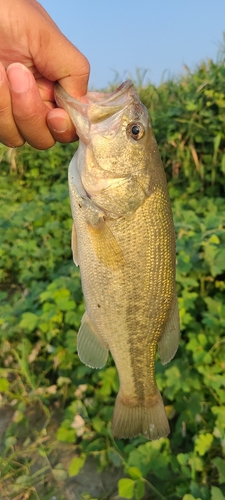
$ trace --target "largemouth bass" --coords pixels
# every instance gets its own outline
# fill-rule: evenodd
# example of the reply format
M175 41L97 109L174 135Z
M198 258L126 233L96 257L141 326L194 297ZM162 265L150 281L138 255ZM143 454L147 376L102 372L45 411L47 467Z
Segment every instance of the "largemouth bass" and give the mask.
M75 126L80 140L78 149L69 166L69 187L73 219L72 246L74 261L79 265L86 308L78 334L77 352L82 362L93 368L102 368L106 363L109 349L113 357L119 374L120 388L116 400L112 424L113 435L117 438L132 438L140 433L152 440L169 434L169 425L162 399L155 380L155 360L157 345L162 364L169 362L175 354L179 343L179 318L175 285L175 239L172 215L165 174L146 108L140 101L131 81L126 81L113 93L102 93L88 92L85 104L71 97L57 83L55 91L57 103L67 111Z

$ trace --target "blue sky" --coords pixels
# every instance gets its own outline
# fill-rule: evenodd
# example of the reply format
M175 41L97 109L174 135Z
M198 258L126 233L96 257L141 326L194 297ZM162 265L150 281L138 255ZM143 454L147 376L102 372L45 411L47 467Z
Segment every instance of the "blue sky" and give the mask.
M90 88L101 89L114 81L117 73L117 82L136 75L136 68L143 70L148 70L145 81L149 80L156 85L161 81L180 74L184 72L184 64L192 68L201 61L210 58L216 60L218 50L222 43L225 29L225 0L94 0L66 0L58 2L54 0L39 0L63 32L89 59L91 66Z

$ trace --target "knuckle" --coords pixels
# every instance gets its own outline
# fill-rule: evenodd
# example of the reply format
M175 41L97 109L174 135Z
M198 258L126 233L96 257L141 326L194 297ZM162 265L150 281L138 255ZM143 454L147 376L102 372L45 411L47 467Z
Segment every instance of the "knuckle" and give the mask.
M85 56L84 60L83 69L83 74L88 76L90 72L90 64L87 58Z
M40 135L38 138L27 138L27 142L33 147L38 150L44 150L53 147L56 141L52 136L47 139L45 137L41 138L40 139Z
M7 122L11 120L12 120L12 114L11 105L5 104L2 102L0 102L0 122L4 123L5 121Z
M73 130L68 130L64 133L57 133L56 131L52 131L52 135L53 135L55 141L62 143L70 143L78 140L78 137L76 133L73 128Z
M24 144L25 140L23 136L17 126L10 112L6 113L6 112L2 114L0 110L0 142L5 145L11 148L22 146Z
M1 137L0 135L0 142L6 146L10 148L14 148L23 146L25 142L25 139L21 137L14 138L16 137L11 138Z

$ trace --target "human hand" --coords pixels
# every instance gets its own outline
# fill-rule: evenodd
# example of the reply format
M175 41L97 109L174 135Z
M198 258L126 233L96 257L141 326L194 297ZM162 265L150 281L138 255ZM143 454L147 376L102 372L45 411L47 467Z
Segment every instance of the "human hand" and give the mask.
M89 72L89 63L82 53L69 42L40 4L35 0L0 0L0 142L10 147L21 146L26 141L36 149L46 149L54 145L55 141L64 142L70 142L76 139L76 131L68 115L63 109L57 108L54 98L54 84L57 80L67 92L78 99L86 94Z

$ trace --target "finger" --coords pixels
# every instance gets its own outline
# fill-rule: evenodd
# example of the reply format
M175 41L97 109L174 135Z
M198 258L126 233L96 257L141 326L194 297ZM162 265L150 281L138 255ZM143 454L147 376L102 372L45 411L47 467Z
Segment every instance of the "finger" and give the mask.
M5 69L0 61L0 142L4 144L9 147L13 147L20 146L24 143L24 139L20 133L17 127L13 117L12 111L10 91L6 74Z
M59 108L54 109L50 110L47 116L47 123L50 130L55 140L59 142L64 143L72 142L78 139L75 128L67 113L63 109Z
M55 104L54 91L54 82L52 82L43 77L37 77L35 76L36 83L38 87L39 93L41 97L42 101L46 102L50 102Z
M32 36L31 51L35 65L40 74L51 81L58 81L69 94L79 99L87 93L87 87L90 70L90 66L88 61L84 55L61 33L57 26L51 23L48 27L48 29L39 30L36 34L36 36Z
M47 125L47 115L49 111L49 107L42 101L36 82L31 72L26 67L19 63L13 63L7 67L7 72L11 93L12 110L15 123L21 134L30 145L38 149L46 149L54 145L55 141Z
M43 100L47 106L50 106L50 110L47 115L47 122L49 129L53 136L56 141L64 143L72 142L78 139L74 125L66 111L60 108L52 108L53 102L55 106L54 87L54 83L44 78L41 77L37 79L37 83L40 95Z

